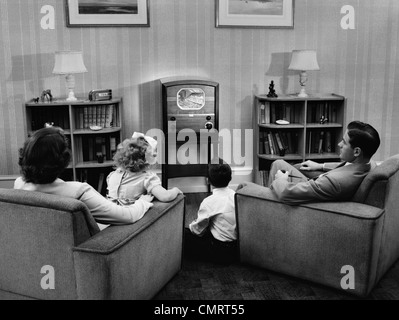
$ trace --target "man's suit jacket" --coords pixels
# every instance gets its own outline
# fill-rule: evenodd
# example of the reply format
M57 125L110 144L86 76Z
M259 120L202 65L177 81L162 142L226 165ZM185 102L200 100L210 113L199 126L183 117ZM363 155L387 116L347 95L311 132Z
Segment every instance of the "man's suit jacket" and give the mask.
M313 201L342 201L351 199L363 180L370 170L371 166L370 164L352 164L343 165L322 174L317 179L296 183L290 182L283 179L278 179L274 180L271 186L280 201L290 203L301 203Z

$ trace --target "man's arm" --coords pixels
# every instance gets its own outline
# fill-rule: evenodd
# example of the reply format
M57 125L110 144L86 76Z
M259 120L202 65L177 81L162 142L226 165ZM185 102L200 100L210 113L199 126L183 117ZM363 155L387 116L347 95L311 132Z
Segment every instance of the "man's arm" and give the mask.
M335 168L343 162L327 162L322 164L309 160L307 160L301 164L301 166L299 169L303 171L322 171L327 172Z
M280 201L292 204L297 204L312 201L325 201L337 199L341 192L341 188L338 182L327 175L323 175L316 180L311 180L304 182L294 183L290 182L283 178L274 180L271 187L277 197Z

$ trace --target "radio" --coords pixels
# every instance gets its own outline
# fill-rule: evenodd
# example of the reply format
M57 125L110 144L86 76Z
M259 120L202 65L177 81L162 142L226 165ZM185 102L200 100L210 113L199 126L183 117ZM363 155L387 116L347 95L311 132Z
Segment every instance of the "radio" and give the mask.
M112 90L110 89L97 89L89 92L89 100L92 101L112 100Z

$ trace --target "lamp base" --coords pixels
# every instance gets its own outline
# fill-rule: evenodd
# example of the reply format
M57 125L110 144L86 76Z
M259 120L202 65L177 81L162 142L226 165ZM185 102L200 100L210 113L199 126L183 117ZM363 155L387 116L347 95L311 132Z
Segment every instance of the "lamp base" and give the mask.
M73 74L68 74L66 77L66 88L67 86L69 92L68 94L68 98L65 100L73 102L78 100L77 99L73 91L75 86L75 78Z
M66 100L66 101L75 102L78 100L73 94L73 96L69 95L69 96Z
M302 98L306 98L309 97L305 90L305 88L302 88L299 94L298 93L298 97Z

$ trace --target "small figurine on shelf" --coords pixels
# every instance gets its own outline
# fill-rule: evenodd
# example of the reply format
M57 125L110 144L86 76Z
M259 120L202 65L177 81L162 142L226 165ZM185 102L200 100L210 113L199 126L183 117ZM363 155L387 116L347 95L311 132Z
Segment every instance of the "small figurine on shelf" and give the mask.
M41 100L43 102L45 102L45 100L48 102L52 102L53 96L52 98L51 90L49 89L42 91Z
M320 117L320 124L326 124L324 123L328 122L328 120L324 115Z
M38 103L40 98L38 96L37 98L33 98L33 102L37 104Z
M275 92L274 85L274 81L272 80L269 86L269 94L268 92L267 97L273 98L277 98L278 96Z

